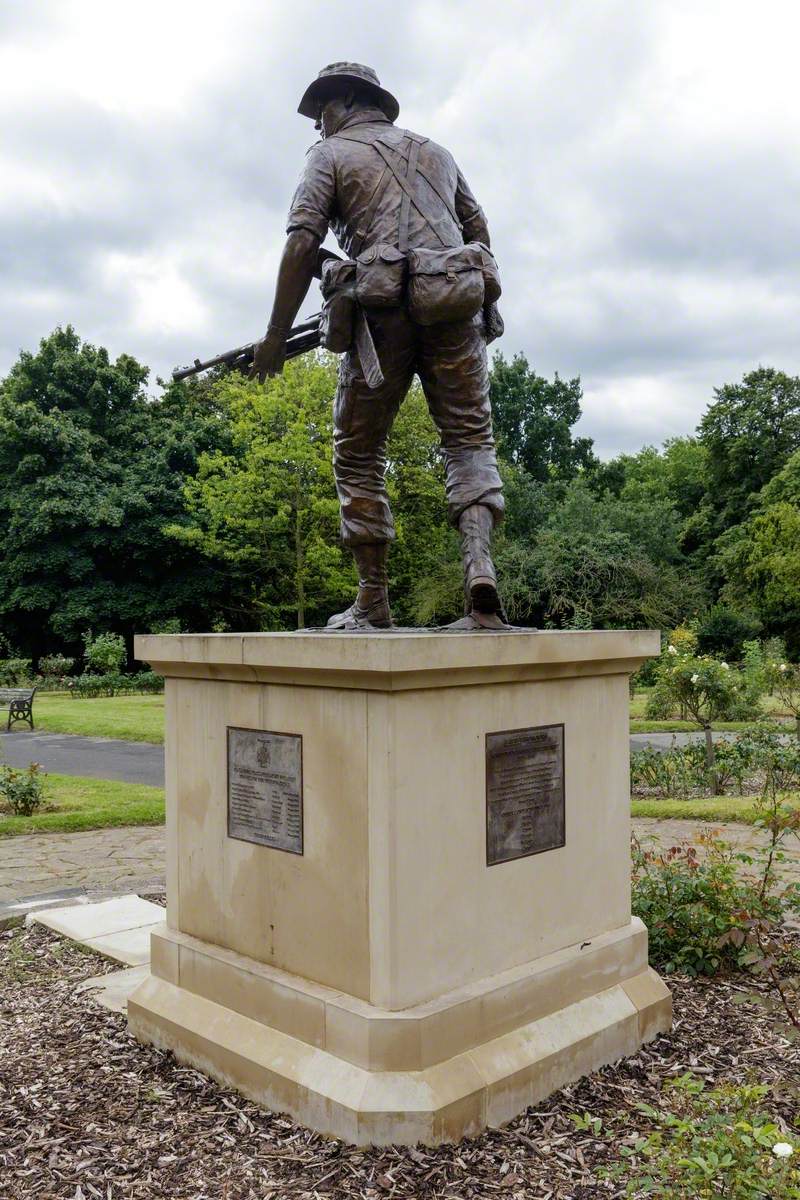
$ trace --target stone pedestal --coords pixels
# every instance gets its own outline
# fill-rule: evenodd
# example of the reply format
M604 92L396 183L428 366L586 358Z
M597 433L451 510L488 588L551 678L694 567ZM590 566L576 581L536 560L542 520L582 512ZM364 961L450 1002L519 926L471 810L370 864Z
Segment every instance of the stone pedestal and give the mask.
M138 637L136 655L167 677L167 922L152 938L152 972L128 1003L132 1031L263 1104L322 1132L359 1144L437 1144L502 1124L564 1083L635 1050L670 1024L669 992L647 964L647 930L630 914L628 731L628 675L660 648L653 632L518 632L500 633L271 634ZM272 802L248 828L247 794L276 781ZM261 738L243 735L250 749L229 780L229 754L240 736L228 730L269 731Z

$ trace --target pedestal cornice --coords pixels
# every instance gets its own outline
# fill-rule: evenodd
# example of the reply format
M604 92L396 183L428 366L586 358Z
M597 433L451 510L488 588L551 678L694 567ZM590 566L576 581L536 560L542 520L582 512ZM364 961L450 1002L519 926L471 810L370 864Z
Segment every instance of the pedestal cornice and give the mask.
M154 671L169 677L350 688L387 692L480 684L555 679L603 674L628 674L660 651L660 634L652 630L554 631L513 630L508 632L469 633L415 630L380 633L333 633L315 632L223 634L138 635L135 640L135 657L150 664Z

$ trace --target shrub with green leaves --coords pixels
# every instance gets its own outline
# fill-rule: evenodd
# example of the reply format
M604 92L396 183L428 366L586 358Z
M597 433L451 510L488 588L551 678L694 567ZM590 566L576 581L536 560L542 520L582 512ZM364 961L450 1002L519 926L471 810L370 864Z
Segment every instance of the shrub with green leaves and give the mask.
M44 801L43 776L41 764L31 763L26 769L19 769L4 765L0 766L0 796L13 814L19 816L29 816L39 809Z
M632 910L649 928L650 961L666 974L679 972L694 976L712 976L725 969L734 969L749 965L751 954L748 938L751 922L759 920L777 922L782 916L782 902L769 891L762 895L755 881L741 876L739 858L732 849L711 834L700 839L703 855L693 846L673 847L665 851L645 849L639 842L633 842Z
M770 682L773 693L777 696L786 711L795 718L797 735L800 739L800 664L791 664L782 661L770 661Z
M0 660L0 687L29 686L33 677L32 660L24 658L9 658Z
M112 674L119 673L126 656L126 652L124 638L120 635L108 632L95 637L90 633L84 634L84 655L88 670L104 674Z
M152 671L143 671L131 677L133 684L134 690L147 694L161 694L164 690L164 677Z
M148 694L158 694L164 691L164 678L151 671L147 671L128 675L119 673L97 674L86 674L67 681L68 693L75 698L91 699L101 697L112 697L117 695Z
M664 713L672 715L679 711L702 727L715 720L741 720L759 716L759 693L749 686L742 672L732 669L728 663L705 656L699 657L681 653L671 643L660 659L656 685L648 701L647 716L652 719L660 719Z
M660 751L651 746L631 754L631 789L634 794L653 796L659 799L688 798L706 790L707 780L704 750L700 744L694 743L684 746L676 746L674 738L671 750Z
M743 647L756 638L761 629L761 623L754 614L736 610L719 603L711 607L699 620L697 626L697 647L700 653L713 655L717 657L738 661L743 657Z
M65 656L61 654L53 654L40 657L38 664L38 672L47 680L57 680L69 675L75 665L75 658Z
M625 1182L628 1197L658 1196L679 1200L699 1200L706 1197L729 1197L733 1200L798 1200L800 1196L800 1137L782 1128L764 1107L770 1089L756 1084L707 1088L703 1082L689 1073L666 1084L664 1107L657 1108L641 1103L637 1107L652 1129L621 1149L622 1162L604 1171L603 1176Z

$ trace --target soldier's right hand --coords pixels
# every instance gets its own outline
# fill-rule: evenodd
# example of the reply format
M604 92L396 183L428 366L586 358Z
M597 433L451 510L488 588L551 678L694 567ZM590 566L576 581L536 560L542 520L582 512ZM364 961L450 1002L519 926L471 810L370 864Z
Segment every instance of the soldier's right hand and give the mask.
M249 373L249 379L257 378L262 384L268 376L272 377L281 373L285 362L286 354L286 338L283 333L273 330L268 330L265 338L256 344L253 365Z

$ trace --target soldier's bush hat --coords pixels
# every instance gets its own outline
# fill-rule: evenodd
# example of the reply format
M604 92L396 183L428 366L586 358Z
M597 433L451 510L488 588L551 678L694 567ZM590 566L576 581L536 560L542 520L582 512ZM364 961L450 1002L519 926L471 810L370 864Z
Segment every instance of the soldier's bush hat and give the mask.
M328 65L320 71L317 77L306 90L298 107L299 113L312 119L317 117L319 104L342 92L342 85L364 88L373 94L378 105L390 120L394 121L399 113L399 103L393 95L381 87L377 73L371 68L357 63L339 62Z

